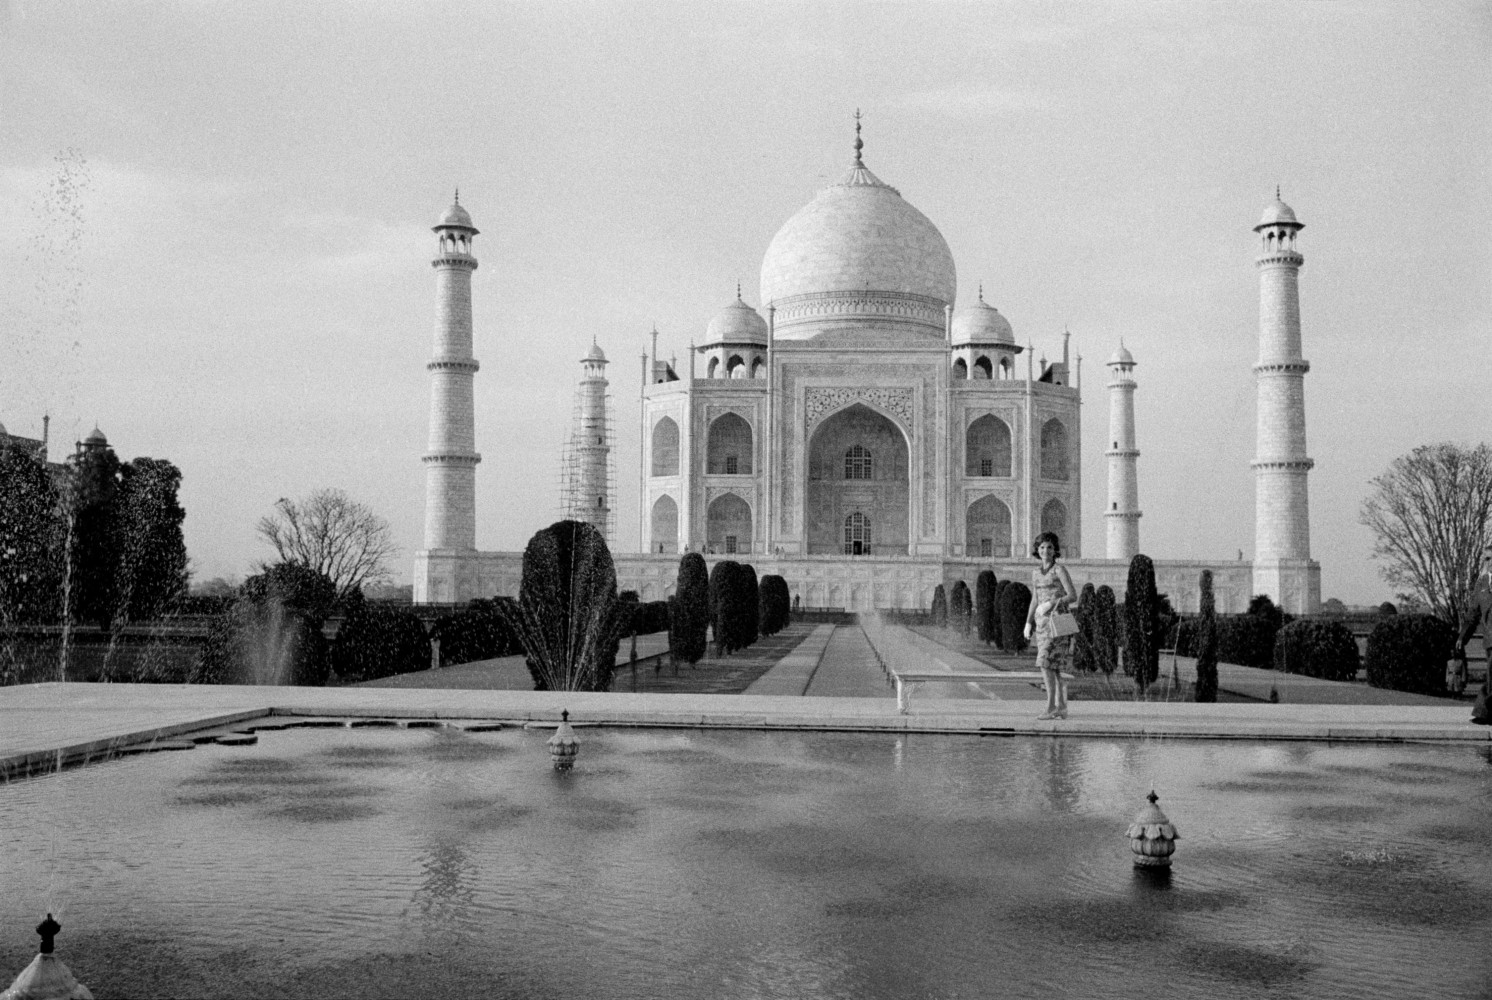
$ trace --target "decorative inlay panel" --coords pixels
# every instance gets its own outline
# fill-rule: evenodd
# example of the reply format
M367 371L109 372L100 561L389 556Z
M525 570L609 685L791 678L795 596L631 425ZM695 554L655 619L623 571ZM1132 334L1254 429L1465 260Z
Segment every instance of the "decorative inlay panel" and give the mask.
M898 416L908 428L914 425L914 394L911 388L886 388L874 386L832 388L810 387L806 389L805 411L806 425L811 427L824 414L855 402L865 402Z

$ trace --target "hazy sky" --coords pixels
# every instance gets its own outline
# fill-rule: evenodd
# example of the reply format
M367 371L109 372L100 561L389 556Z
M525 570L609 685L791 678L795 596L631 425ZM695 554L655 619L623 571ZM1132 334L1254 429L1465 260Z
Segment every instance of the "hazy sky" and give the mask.
M1356 514L1372 477L1419 443L1489 437L1492 327L1492 3L1021 4L77 3L9 1L0 16L0 419L14 433L37 435L49 412L56 458L97 422L121 457L167 457L182 468L187 542L196 578L242 577L270 553L253 528L278 497L341 486L393 523L403 583L422 538L435 223L457 186L479 229L474 285L479 547L512 550L559 513L559 456L583 353L594 336L612 359L621 551L636 551L640 355L656 322L663 352L683 355L740 282L755 306L761 256L775 231L850 161L854 109L864 110L865 163L940 226L957 260L961 304L983 289L1037 353L1056 357L1065 326L1083 357L1083 528L1088 555L1104 554L1106 361L1121 337L1136 356L1142 550L1157 558L1227 559L1252 553L1257 220L1278 185L1303 222L1301 279L1313 554L1322 564L1323 595L1361 603L1388 598Z

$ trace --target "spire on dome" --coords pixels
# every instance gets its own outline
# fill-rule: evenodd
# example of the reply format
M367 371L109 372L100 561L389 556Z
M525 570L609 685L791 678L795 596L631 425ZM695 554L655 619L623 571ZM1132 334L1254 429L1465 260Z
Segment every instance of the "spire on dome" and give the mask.
M855 157L855 161L854 165L857 167L863 167L862 155L863 143L861 136L861 120L862 116L858 107L854 115L855 121L855 129L856 135L854 143Z
M454 204L459 205L459 185L454 190Z
M739 280L737 282L737 300L738 302L742 301L742 297L741 284Z
M978 301L983 304L984 301L983 296L982 281L978 287Z

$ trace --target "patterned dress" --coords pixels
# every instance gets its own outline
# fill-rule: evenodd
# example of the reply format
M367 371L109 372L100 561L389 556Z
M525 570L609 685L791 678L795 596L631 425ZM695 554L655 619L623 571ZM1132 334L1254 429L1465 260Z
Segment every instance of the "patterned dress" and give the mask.
M1067 592L1062 579L1060 566L1055 562L1049 571L1033 570L1031 587L1033 604L1038 607L1044 603L1050 603L1049 609L1044 613L1038 611L1035 617L1034 635L1037 643L1037 665L1039 669L1066 671L1071 669L1071 636L1056 637L1054 619L1059 609L1067 600Z

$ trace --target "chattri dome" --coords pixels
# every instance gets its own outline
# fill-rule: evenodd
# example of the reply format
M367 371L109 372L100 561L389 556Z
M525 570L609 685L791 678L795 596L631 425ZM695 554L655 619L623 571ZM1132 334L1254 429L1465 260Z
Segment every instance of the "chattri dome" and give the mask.
M1304 229L1304 225L1299 223L1296 216L1291 207L1282 201L1277 195L1276 199L1270 204L1266 206L1262 217L1255 230L1266 226L1282 224Z
M470 215L459 203L459 195L457 200L446 210L437 224L436 228L462 228L475 231Z
M1008 320L994 307L983 301L982 294L977 303L953 314L951 339L954 345L971 344L1015 344L1013 330Z
M1123 344L1121 339L1119 347L1109 360L1106 365L1135 365L1134 357Z
M738 292L738 298L720 310L708 323L704 344L709 345L724 343L741 344L766 344L768 335L767 323L756 310L741 300Z
M778 306L798 296L838 292L907 294L937 301L937 310L954 301L956 283L954 262L945 238L924 214L902 198L896 189L882 182L862 164L857 150L855 165L836 183L824 189L780 228L767 249L761 269L761 301Z

